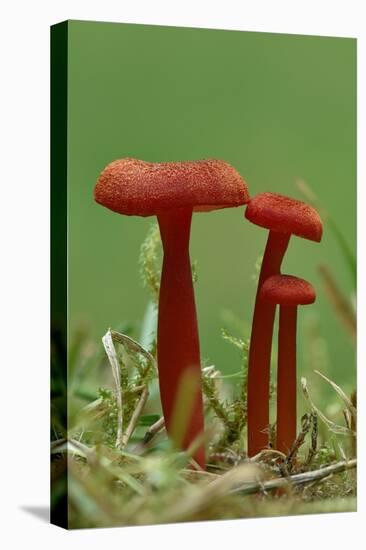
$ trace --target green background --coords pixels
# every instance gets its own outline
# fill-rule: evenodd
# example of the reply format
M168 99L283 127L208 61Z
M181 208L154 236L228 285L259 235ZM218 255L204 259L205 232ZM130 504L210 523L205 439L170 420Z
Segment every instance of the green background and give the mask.
M153 219L121 216L99 206L93 201L93 188L101 170L113 159L129 156L151 161L189 160L216 157L230 162L247 181L251 194L272 191L303 199L295 183L300 177L308 183L337 222L349 246L355 251L356 187L355 183L356 65L356 41L352 39L105 23L70 21L69 26L68 61L68 170L69 318L71 337L80 323L86 324L93 340L99 342L108 327L117 328L124 320L132 323L137 337L149 293L141 285L137 266L140 245ZM191 236L191 258L198 261L198 282L196 289L202 356L226 373L238 371L239 365L238 352L220 337L220 328L225 326L231 332L248 338L255 292L254 265L264 248L267 232L243 219L244 207L194 215ZM355 383L354 348L327 299L318 272L319 263L327 264L348 298L354 289L354 283L333 234L325 223L323 241L319 244L293 237L283 264L283 272L306 278L316 286L318 297L315 305L299 310L299 372L322 385L309 370L318 366L349 391ZM309 332L316 333L316 345L307 338Z

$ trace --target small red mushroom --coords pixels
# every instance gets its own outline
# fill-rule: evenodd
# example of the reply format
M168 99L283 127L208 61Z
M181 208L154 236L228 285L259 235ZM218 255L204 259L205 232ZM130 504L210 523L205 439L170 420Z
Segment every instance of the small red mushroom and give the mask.
M199 338L189 253L189 240L192 213L242 205L248 202L249 198L246 183L232 166L220 160L212 160L154 163L127 158L112 162L104 169L96 185L94 195L97 202L110 209L121 214L146 216L157 215L160 229L164 253L159 300L157 352L161 401L168 434L172 435L171 430L178 388L184 376L188 371L197 373L197 380L201 378ZM176 445L186 449L204 430L203 404L201 387L198 386L191 410L186 413L188 417L183 441L174 441ZM202 443L193 457L205 469L205 451Z
M297 419L296 414L296 342L297 316L297 306L314 303L316 296L315 291L311 284L304 280L293 276L285 275L275 275L268 278L263 284L260 291L260 299L265 303L272 304L275 308L278 303L280 310L278 344L277 391L277 415L276 448L283 453L288 454L296 438Z
M269 404L270 364L275 305L261 302L259 297L261 286L268 277L280 273L282 260L292 234L300 237L319 242L322 235L322 222L316 210L305 203L282 195L271 193L262 193L251 199L245 211L245 217L256 225L269 229L269 234L260 272L253 316L248 365L247 419L248 439L248 456L254 456L268 446Z

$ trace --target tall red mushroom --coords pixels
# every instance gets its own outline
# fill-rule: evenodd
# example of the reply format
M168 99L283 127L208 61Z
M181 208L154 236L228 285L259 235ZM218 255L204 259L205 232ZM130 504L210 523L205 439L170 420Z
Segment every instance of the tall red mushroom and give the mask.
M198 382L201 376L199 340L189 252L189 243L191 219L193 211L204 211L237 206L247 203L249 199L246 183L232 166L220 160L214 160L156 163L128 158L114 161L106 167L100 176L96 185L94 195L97 202L110 209L121 214L146 216L157 215L163 244L164 253L159 300L157 352L161 401L167 430L170 435L179 386L188 372L196 373ZM186 411L186 429L181 441L174 442L185 449L204 431L202 393L199 381L191 409ZM205 445L201 444L193 457L204 469L205 465Z
M265 280L270 276L280 273L282 260L292 234L313 241L320 242L322 234L322 222L316 210L305 203L285 196L273 193L262 193L251 199L245 211L245 217L254 224L269 229L269 234L260 272L253 316L248 366L247 420L248 438L248 456L253 456L268 446L269 404L270 362L275 306L271 304L262 302L260 298L260 290Z
M280 309L278 340L277 394L277 415L276 438L276 449L288 455L296 438L297 417L296 412L297 405L296 394L296 341L297 319L297 306L314 303L316 296L315 291L311 284L304 280L293 276L285 275L274 275L265 280L261 288L260 295L261 300L274 306L279 305Z

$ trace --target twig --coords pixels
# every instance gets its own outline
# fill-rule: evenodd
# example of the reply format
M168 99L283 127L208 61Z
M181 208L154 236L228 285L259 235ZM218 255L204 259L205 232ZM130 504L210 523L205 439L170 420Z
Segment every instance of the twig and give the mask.
M131 417L129 424L125 432L122 436L121 443L121 447L124 448L127 444L136 427L139 418L142 412L144 406L148 397L149 392L148 391L148 387L146 386L143 391Z
M311 419L313 427L312 426L311 437L311 446L309 449L307 458L303 466L304 469L308 469L316 453L317 448L318 432L318 418L317 414L314 410L311 414Z
M164 429L165 425L164 417L161 418L149 427L144 436L142 441L131 451L135 454L141 454L145 448L156 435Z
M260 482L252 483L236 488L231 491L235 493L239 492L243 495L251 494L286 487L290 485L295 486L302 485L308 483L322 481L331 476L357 467L357 459L351 459L353 460L339 462L320 469L304 473L292 475L286 478L278 478L270 480L266 482Z
M165 426L165 422L164 417L161 417L158 421L151 425L147 431L146 432L142 442L144 444L142 445L147 445L153 438L156 434L160 432Z
M289 453L286 458L285 462L287 467L291 470L293 465L294 460L300 448L303 444L306 436L310 429L312 417L312 413L307 413L302 416L301 421L301 430L296 439Z

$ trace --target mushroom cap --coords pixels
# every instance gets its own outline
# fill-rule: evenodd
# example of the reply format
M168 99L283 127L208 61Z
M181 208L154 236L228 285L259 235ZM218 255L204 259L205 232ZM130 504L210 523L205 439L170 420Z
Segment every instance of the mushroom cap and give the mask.
M291 306L306 305L314 303L316 296L315 290L311 284L303 279L293 276L281 274L271 276L265 280L260 291L260 297L263 301L284 306Z
M100 204L120 214L131 215L150 216L169 209L184 207L191 207L196 211L205 211L242 205L249 201L249 195L247 185L238 172L230 165L223 161L214 159L191 161L154 163L131 158L125 158L109 163L100 175L94 190L94 199Z
M253 223L260 226L276 232L293 234L313 241L320 242L322 235L322 221L317 211L309 205L301 201L275 193L266 192L257 195L250 200L245 212L245 217Z

